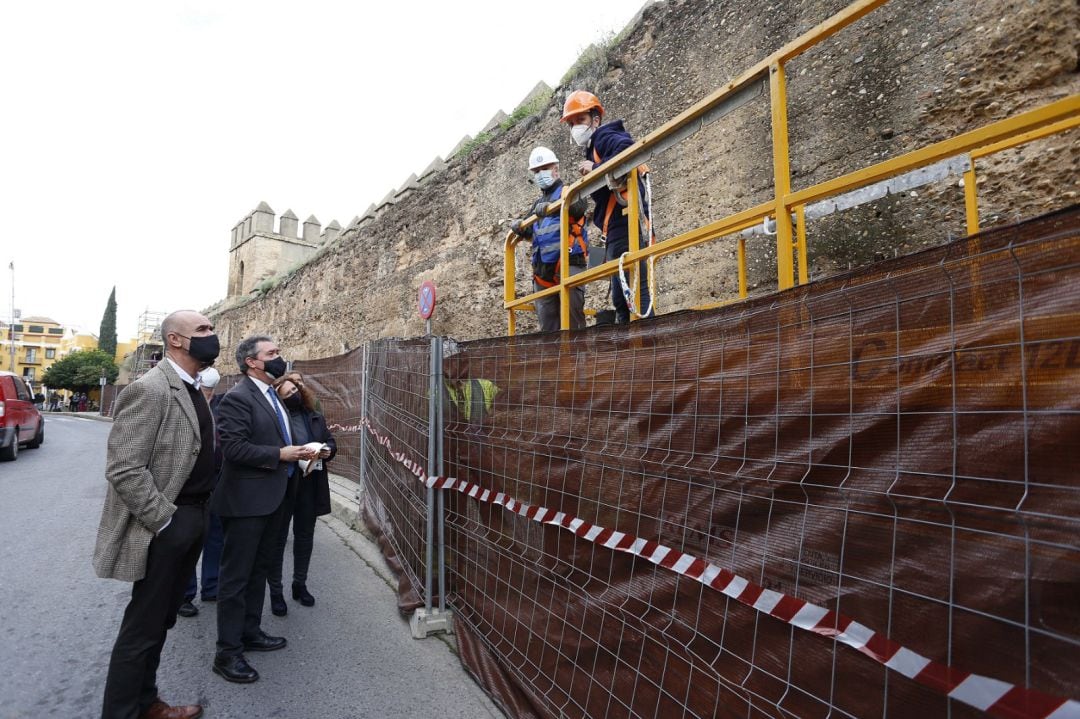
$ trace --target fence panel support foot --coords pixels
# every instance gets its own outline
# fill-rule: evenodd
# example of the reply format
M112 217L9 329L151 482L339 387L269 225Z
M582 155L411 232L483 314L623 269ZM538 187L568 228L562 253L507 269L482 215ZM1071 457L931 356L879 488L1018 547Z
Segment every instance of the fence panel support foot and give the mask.
M448 610L418 608L410 618L411 635L415 639L422 639L432 634L441 632L449 634L453 634L452 612Z

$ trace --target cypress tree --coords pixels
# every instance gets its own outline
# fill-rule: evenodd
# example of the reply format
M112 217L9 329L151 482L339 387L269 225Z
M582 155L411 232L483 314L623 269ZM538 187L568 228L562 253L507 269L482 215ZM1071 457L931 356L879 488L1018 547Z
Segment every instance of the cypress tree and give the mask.
M115 285L110 295L102 318L99 332L98 349L104 352L110 357L114 357L116 350L117 343L116 322L116 314L117 308L115 296Z

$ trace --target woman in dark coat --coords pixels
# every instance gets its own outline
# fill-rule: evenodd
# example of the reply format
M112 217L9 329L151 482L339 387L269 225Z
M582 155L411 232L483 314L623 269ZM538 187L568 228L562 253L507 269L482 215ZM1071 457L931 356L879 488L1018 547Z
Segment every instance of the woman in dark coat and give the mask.
M268 577L272 612L279 617L288 613L283 594L282 572L284 554L291 518L293 527L293 565L292 598L304 606L313 606L316 601L308 590L306 584L313 546L314 529L317 516L329 514L331 510L328 474L326 463L336 455L336 443L328 428L324 417L317 409L317 402L313 392L306 386L300 373L291 372L273 383L279 397L289 412L290 427L294 446L314 442L326 445L315 464L306 474L299 465L293 475L285 499L284 515L278 537L276 561Z

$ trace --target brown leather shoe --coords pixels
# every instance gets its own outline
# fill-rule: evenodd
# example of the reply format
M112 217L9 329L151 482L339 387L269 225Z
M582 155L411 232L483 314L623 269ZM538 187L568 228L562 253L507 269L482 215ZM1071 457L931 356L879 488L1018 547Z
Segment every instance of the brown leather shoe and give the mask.
M200 705L174 706L170 706L158 698L140 715L140 719L196 719L202 716L203 710Z

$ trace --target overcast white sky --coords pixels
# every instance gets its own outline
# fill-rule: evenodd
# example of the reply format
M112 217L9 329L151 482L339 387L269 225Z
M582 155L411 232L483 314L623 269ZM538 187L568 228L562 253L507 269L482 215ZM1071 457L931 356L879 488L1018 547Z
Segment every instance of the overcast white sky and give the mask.
M645 0L513 2L480 0L348 3L312 0L303 3L267 1L166 2L65 0L58 2L8 2L0 10L4 39L0 46L0 209L7 229L0 236L0 318L9 319L14 261L15 305L24 316L41 315L96 333L112 285L117 285L119 339L133 337L142 311L205 307L225 296L230 228L263 199L279 214L290 208L303 220L313 213L324 225L334 218L344 225L438 155L446 155L465 133L474 135L499 108L509 113L541 78L553 88L586 45L627 24Z

